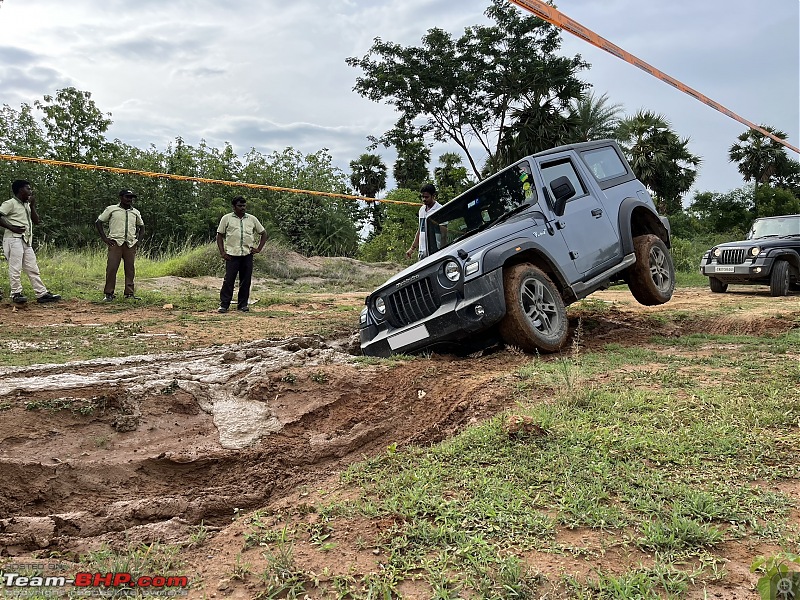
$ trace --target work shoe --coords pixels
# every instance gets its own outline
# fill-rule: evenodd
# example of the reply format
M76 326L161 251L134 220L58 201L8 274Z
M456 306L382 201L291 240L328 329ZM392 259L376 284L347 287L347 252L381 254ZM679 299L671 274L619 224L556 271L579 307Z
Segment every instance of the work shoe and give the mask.
M124 297L125 299L134 300L141 300L141 297L136 296L133 294L125 294Z
M42 296L37 298L37 303L43 303L56 302L61 300L61 296L57 294L53 294L48 292Z
M12 302L18 304L23 304L27 302L27 297L25 296L21 293L14 293L11 297Z
M250 310L248 306L246 306L238 308L238 311L243 312L249 312L249 310Z
M108 303L113 302L115 298L114 294L105 294L103 301Z
M228 311L228 307L220 306L217 310L218 313L227 313Z

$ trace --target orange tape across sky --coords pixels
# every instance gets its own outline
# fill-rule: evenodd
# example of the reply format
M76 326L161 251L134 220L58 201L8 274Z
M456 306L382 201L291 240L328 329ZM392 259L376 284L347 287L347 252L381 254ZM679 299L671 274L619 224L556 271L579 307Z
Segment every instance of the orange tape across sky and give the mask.
M94 165L64 161L5 154L0 154L0 160L5 160L34 163L77 168L87 170L95 170L122 174L139 175L147 177L215 184L237 187L303 194L351 200L362 200L369 203L374 202L415 206L420 204L405 201L371 198L363 196L298 189L261 184L212 179L190 176L144 171L99 165Z
M539 0L509 0L513 3L533 13L538 17L635 66L722 113L752 129L757 131L781 144L799 154L799 149L783 139L745 119L694 89L673 78L607 40L559 11L555 8Z

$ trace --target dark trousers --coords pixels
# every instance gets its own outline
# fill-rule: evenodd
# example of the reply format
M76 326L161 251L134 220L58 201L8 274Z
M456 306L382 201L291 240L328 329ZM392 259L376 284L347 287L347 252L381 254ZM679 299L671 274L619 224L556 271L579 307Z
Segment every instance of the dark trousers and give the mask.
M130 296L134 295L135 259L136 251L136 247L129 247L127 243L120 246L116 244L108 247L108 253L105 285L104 294L114 294L117 273L119 268L120 262L123 262L125 282L124 294Z
M226 263L226 270L224 279L220 294L220 306L228 308L232 300L235 280L238 274L239 279L238 304L237 308L241 309L248 306L253 268L253 255L249 254L244 256L230 256Z

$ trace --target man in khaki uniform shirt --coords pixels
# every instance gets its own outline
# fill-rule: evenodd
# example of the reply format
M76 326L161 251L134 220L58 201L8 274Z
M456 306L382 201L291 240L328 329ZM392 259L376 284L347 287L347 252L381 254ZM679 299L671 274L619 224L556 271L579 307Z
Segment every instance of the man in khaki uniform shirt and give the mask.
M125 284L124 293L124 298L138 300L134 292L135 258L138 242L144 232L144 224L140 212L131 205L138 196L130 189L124 189L119 192L119 204L107 206L95 222L95 226L103 242L107 244L108 251L104 297L104 302L113 302L115 295L116 277L121 260L124 265ZM108 230L107 234L104 225Z
M220 293L219 313L226 313L232 300L235 280L239 276L239 290L237 300L238 311L249 312L249 298L253 268L253 254L261 252L267 238L265 229L256 217L246 213L246 200L239 195L231 201L234 210L222 217L217 230L216 240L219 252L226 264L226 273ZM255 248L255 237L260 234L259 244Z
M21 272L26 273L37 298L37 303L55 302L61 299L60 295L50 293L42 281L35 253L31 245L34 224L38 225L41 221L37 211L35 198L30 183L24 180L15 180L12 184L12 191L15 197L0 204L0 225L5 228L3 239L3 250L8 262L11 301L17 304L25 304L28 298L24 296L21 280Z

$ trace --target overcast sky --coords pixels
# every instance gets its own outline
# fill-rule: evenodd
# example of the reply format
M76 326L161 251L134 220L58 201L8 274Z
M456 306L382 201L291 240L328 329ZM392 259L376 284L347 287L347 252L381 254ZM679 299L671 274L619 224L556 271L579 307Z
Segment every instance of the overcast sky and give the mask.
M15 109L69 85L90 93L100 111L113 113L108 136L145 149L152 143L161 151L178 136L194 147L203 139L215 147L229 141L240 156L252 148L266 154L291 146L307 154L328 147L336 165L349 174L349 162L366 151L368 135L380 135L393 125L398 116L390 106L367 101L351 90L360 71L345 64L345 57L366 55L375 37L405 45L417 45L428 28L440 27L459 37L466 26L488 22L484 14L489 0L241 0L228 2L197 0L0 0L0 102ZM800 3L796 0L561 0L557 5L562 12L607 39L756 124L766 124L784 131L794 146L800 143ZM579 54L593 66L577 75L630 114L643 107L665 115L679 136L691 138L689 150L704 159L695 189L725 192L744 184L734 164L728 163L727 151L745 126L620 60L564 32L561 54ZM432 149L432 169L441 153L455 148L436 144ZM393 152L380 149L391 172Z

